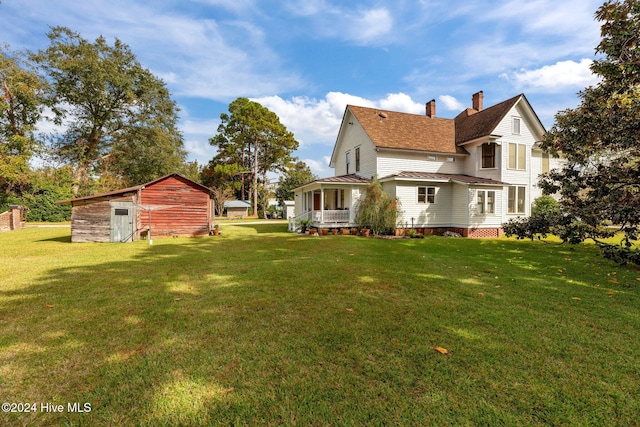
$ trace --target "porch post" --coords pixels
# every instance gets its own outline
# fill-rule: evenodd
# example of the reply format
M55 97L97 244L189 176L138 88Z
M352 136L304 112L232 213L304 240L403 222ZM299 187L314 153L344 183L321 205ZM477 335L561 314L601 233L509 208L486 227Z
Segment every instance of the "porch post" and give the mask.
M321 213L320 220L321 223L324 223L324 188L321 187L321 192L320 209Z
M348 203L349 207L349 213L350 223L353 224L355 223L355 212L353 200L354 199L353 194L354 188L350 186L349 191L349 199Z

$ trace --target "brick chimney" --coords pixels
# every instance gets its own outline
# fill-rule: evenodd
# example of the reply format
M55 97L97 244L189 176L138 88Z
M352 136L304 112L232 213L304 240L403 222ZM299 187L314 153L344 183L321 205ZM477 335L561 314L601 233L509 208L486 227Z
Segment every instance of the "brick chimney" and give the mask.
M472 108L477 111L482 111L483 107L483 91L480 91L472 95Z
M432 118L436 116L436 103L435 99L433 99L427 103L426 104L426 116L431 117L433 117Z

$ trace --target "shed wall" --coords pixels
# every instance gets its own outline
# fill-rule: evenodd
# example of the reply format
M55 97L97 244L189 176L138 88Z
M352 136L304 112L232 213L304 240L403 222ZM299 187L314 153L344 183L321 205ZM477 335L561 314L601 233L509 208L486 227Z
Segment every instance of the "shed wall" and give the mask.
M72 203L71 228L71 238L72 242L110 242L111 234L111 217L110 201L135 202L135 193L118 197L107 198L109 197L76 201Z
M156 206L176 206L169 209L151 211L152 237L167 236L197 236L208 235L211 227L211 203L209 194L176 176L172 176L150 185L141 190L141 204ZM141 227L145 230L148 226L148 215L147 211L141 211Z

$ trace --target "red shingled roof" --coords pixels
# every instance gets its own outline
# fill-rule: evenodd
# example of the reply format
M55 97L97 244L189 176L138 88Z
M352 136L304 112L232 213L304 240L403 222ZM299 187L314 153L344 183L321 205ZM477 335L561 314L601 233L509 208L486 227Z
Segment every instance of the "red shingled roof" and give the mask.
M455 123L452 119L432 118L425 115L418 115L349 105L348 108L362 126L373 143L376 147L439 152L453 154L469 154L461 147L457 147L455 143Z
M455 119L455 143L459 144L476 139L481 137L490 135L500 122L516 103L525 94L521 94L478 112L472 109L468 109L459 114Z
M346 106L358 121L376 147L436 152L451 154L469 154L460 144L485 136L489 136L505 116L518 101L525 94L520 94L493 106L479 111L469 108L458 115L455 119L437 118L424 115L412 114L351 105Z

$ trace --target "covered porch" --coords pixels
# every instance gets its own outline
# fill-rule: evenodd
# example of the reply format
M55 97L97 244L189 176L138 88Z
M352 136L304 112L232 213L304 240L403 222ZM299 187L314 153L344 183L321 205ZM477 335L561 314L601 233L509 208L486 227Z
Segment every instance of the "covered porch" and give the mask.
M295 192L296 213L300 213L289 221L289 231L298 231L300 220L310 220L310 227L319 228L351 227L356 225L355 219L357 203L362 189L368 184L370 180L354 175L344 175L346 176L335 177L317 180L297 188Z

